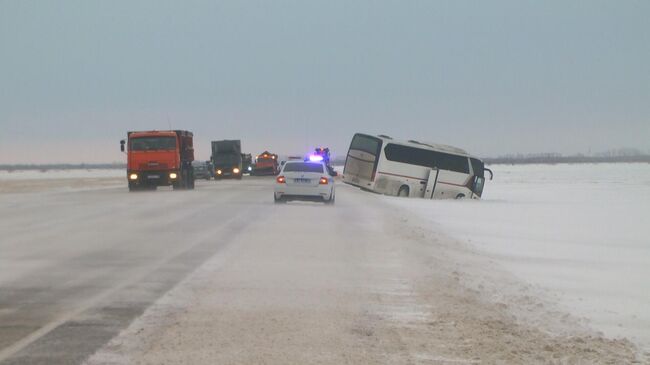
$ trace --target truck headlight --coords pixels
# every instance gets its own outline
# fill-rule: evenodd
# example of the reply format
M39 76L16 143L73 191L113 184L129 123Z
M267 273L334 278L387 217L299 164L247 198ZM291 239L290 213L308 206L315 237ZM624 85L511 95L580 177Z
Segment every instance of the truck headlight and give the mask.
M130 174L129 177L130 180L136 180L138 179L138 175L134 173L132 174Z
M173 172L169 174L170 179L175 179L177 178L177 174Z
M241 171L240 170L239 168L233 168L233 173L237 174Z
M216 172L219 176L220 175L222 174L222 170L216 170Z

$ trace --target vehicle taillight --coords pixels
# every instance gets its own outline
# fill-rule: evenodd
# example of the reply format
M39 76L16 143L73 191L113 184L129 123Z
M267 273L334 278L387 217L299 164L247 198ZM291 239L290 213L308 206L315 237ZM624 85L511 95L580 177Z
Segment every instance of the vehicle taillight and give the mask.
M276 179L277 183L278 183L282 184L286 182L286 180L284 176L278 176Z
M319 184L326 184L324 185L328 184L328 179L325 177L321 177L319 181Z

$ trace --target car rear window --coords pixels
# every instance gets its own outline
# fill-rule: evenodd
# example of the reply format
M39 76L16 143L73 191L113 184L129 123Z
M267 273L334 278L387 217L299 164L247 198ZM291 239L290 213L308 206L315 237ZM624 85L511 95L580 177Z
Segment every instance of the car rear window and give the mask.
M323 165L318 163L309 163L303 162L297 163L293 162L289 162L285 164L283 171L288 172L307 172L322 173L324 172Z

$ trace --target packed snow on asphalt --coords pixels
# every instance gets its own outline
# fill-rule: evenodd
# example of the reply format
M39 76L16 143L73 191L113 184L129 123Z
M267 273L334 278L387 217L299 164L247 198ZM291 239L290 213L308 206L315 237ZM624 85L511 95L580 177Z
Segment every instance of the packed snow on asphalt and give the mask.
M273 178L246 177L241 181L198 181L194 191L127 192L124 171L49 172L24 174L0 172L0 364L298 364L617 363L650 363L649 309L650 227L647 223L650 192L650 177L648 164L609 165L493 166L496 179L487 185L483 201L431 201L380 196L338 183L336 206L313 203L272 204Z

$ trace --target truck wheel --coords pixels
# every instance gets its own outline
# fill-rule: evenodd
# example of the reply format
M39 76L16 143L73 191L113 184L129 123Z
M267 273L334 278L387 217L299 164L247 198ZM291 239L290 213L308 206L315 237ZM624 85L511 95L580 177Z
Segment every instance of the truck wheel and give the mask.
M172 183L172 186L173 190L180 190L185 188L186 186L186 177L184 172L182 170L178 179Z
M191 188L191 184L192 178L190 175L189 171L185 170L182 174L183 178L183 189L189 189Z
M181 174L180 177L175 181L172 184L173 191L174 190L181 190L184 186L183 176L181 172Z

